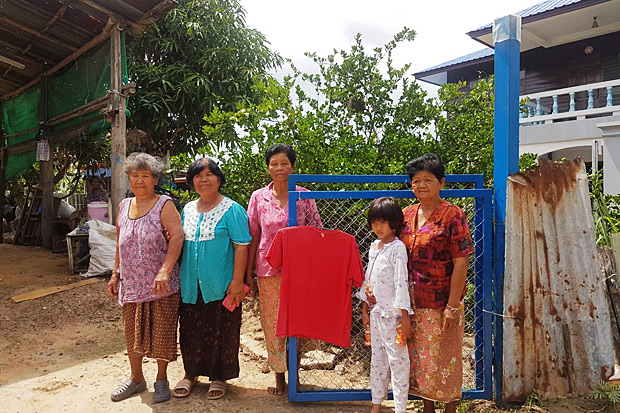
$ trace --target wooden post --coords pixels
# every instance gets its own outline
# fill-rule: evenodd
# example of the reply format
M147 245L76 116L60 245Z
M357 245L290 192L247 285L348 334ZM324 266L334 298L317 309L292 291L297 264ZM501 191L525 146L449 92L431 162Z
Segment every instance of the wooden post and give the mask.
M3 125L2 104L0 101L0 244L4 243L3 242L3 238L4 230L3 219L5 200L6 183L5 180L6 155L5 146L5 141Z
M123 165L126 155L126 99L121 94L122 87L121 34L122 28L116 25L111 33L111 90L113 91L110 97L112 109L111 126L111 160L112 186L111 191L113 220L112 224L116 223L118 206L122 200L126 196L127 188L127 181L123 171Z
M51 249L53 241L53 230L54 210L53 206L54 202L53 198L54 188L54 146L51 139L49 143L50 149L50 157L49 161L44 161L40 162L40 187L42 195L41 235L42 245L44 248ZM43 122L48 118L48 99L49 95L48 80L48 76L42 76L40 84L41 92L40 105L39 107L40 121ZM45 129L42 130L45 134Z

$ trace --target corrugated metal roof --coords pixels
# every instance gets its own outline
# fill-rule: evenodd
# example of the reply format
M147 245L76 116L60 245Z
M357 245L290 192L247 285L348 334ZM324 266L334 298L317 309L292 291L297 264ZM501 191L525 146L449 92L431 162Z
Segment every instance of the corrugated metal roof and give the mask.
M515 13L523 18L524 18L547 12L556 9L577 3L583 2L587 0L548 0L525 9ZM476 32L482 30L487 29L492 27L492 22L474 30L471 32Z
M598 380L606 380L613 372L614 358L609 308L599 265L587 178L583 161L578 159L559 164L544 160L536 169L509 177L507 190L505 280L504 297L505 302L503 370L503 389L504 401L522 401L535 390L547 396L587 393Z
M436 70L463 63L480 59L494 55L494 49L488 48L483 49L460 57L440 64L423 70L415 74L417 78L419 74L424 74L424 73Z

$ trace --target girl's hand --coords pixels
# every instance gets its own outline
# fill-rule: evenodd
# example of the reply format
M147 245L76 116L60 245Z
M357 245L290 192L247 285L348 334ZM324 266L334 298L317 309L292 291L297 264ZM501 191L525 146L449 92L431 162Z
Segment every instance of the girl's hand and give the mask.
M367 284L366 289L366 295L368 299L368 303L371 307L375 305L376 305L376 298L373 293L371 288L370 285Z
M362 317L363 325L366 326L370 324L370 319L369 315L367 311L362 311Z
M113 271L113 274L107 286L108 291L111 297L116 298L118 298L119 284L119 277L117 273Z
M169 274L165 269L160 269L154 281L152 292L155 295L163 295L167 294L170 290L169 281Z
M232 304L235 306L239 305L242 301L244 297L244 291L243 282L239 281L232 280L227 290L227 294L231 294Z
M457 327L459 325L461 312L459 310L460 306L458 307L445 307L443 314L443 326L442 330L445 332Z

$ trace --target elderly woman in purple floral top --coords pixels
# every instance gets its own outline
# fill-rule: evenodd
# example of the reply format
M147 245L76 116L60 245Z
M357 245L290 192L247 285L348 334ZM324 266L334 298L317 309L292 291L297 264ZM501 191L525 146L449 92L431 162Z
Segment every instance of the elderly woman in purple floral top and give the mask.
M150 155L142 153L133 153L125 160L124 169L128 176L132 191L136 197L124 199L119 206L117 224L117 250L113 274L108 285L109 294L118 299L122 309L128 356L131 368L131 377L110 395L113 401L119 401L147 388L142 369L142 360L144 356L157 359L158 370L153 399L155 403L169 400L171 395L167 378L167 364L177 358L177 323L180 298L178 268L177 262L182 248L184 236L180 215L169 197L155 194L154 188L163 174L164 163ZM165 239L168 232L169 240Z
M273 181L267 186L256 191L252 194L248 207L249 226L252 237L250 245L245 281L249 286L253 286L253 273L256 274L260 295L259 299L261 322L267 349L269 366L275 371L276 386L267 389L271 395L282 395L285 387L286 353L286 337L276 337L276 327L280 287L282 277L281 269L272 269L265 258L278 230L288 225L288 178L294 169L296 154L293 148L286 144L274 144L266 151L265 158L268 171ZM298 225L322 225L316 205L314 200L298 200L297 205L297 217ZM308 191L304 187L297 186L296 191Z

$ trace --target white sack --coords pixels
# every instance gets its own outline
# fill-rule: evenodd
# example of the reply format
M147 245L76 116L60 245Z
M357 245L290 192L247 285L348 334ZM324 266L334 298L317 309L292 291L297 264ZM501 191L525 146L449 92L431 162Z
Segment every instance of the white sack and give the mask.
M87 222L89 230L90 262L88 272L82 276L88 277L102 275L108 272L112 271L115 260L117 236L116 231L116 227L102 221L96 220L91 220Z

